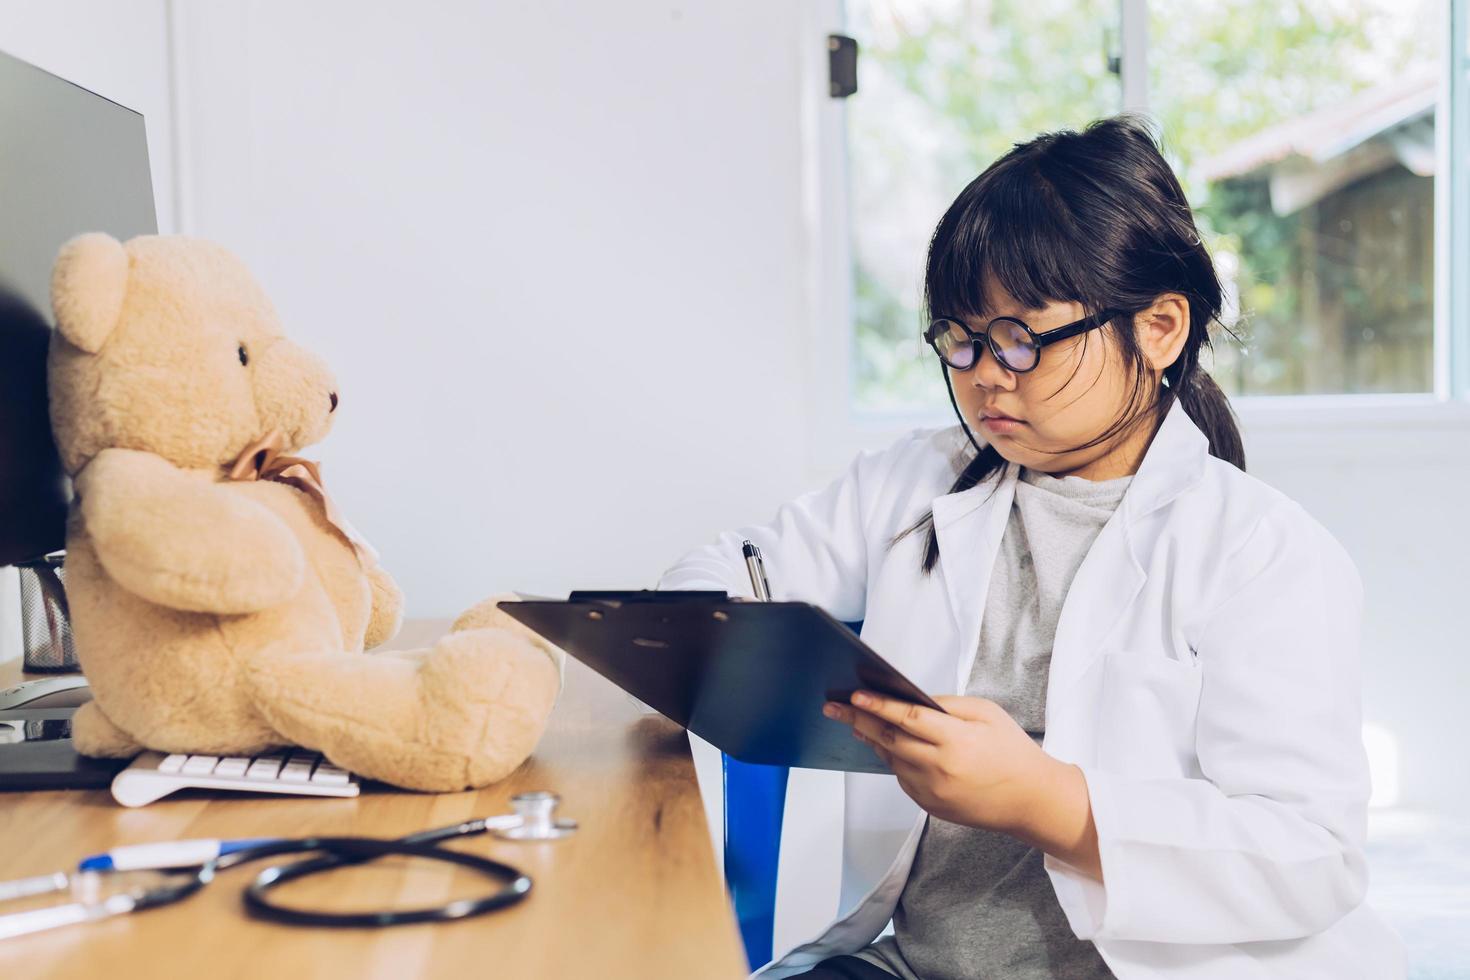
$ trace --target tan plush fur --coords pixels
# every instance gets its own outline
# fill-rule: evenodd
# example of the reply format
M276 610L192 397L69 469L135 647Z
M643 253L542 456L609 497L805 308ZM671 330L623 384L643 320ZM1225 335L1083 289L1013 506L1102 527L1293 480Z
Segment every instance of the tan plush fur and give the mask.
M358 555L312 496L284 482L227 480L228 469L244 449L274 428L285 435L290 455L324 437L340 395L325 363L284 337L270 303L242 263L218 245L181 237L143 236L122 244L105 235L89 233L64 246L52 274L56 326L49 359L52 425L76 492L68 529L66 577L78 655L95 695L74 717L75 744L89 755L116 756L147 749L246 756L282 743L306 746L357 773L409 788L443 791L487 785L514 770L534 750L557 694L563 654L495 608L495 596L469 611L429 650L363 655L397 633L403 596L385 570Z

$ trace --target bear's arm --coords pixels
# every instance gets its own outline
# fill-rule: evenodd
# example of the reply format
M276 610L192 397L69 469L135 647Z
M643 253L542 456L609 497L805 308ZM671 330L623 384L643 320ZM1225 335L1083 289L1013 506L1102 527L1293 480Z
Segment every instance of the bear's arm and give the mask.
M105 571L122 587L148 601L179 610L231 614L255 612L283 602L300 589L305 569L305 553L287 525L267 508L204 479L189 475L155 454L110 447L93 458L76 477L75 484L83 525Z
M379 565L374 564L367 572L372 594L371 614L364 638L364 649L371 649L392 639L399 631L402 620L403 594L389 573Z

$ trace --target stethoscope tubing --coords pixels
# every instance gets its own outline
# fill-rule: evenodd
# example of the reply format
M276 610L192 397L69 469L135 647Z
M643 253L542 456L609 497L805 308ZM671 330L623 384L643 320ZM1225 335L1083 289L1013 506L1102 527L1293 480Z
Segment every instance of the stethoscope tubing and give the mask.
M275 850L273 854L321 851L323 856L282 866L271 867L260 873L243 894L245 906L253 916L289 925L340 928L382 927L457 920L483 914L520 902L532 889L532 879L514 868L494 860L407 839L389 840L355 837L304 840L296 851ZM358 863L385 856L405 856L444 861L475 870L489 877L509 880L498 892L474 898L462 899L435 906L412 909L359 912L324 912L281 905L268 898L272 888L347 864Z
M486 820L475 820L392 839L361 837L313 837L270 841L215 858L178 883L156 887L138 895L132 911L174 904L195 894L212 881L218 872L268 857L318 852L318 857L264 869L243 893L244 904L252 916L288 925L339 928L372 928L458 920L487 913L522 901L532 890L532 879L512 866L487 858L435 846L440 841L486 832ZM402 910L378 910L363 912L330 912L280 905L267 896L280 885L344 866L387 856L407 856L452 863L507 882L499 891L479 897L458 900L439 906Z

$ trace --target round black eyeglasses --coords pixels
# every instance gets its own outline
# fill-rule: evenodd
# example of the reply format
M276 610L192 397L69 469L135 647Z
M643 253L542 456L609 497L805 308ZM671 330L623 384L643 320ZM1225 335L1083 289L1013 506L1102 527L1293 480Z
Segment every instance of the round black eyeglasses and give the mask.
M944 363L954 370L967 370L978 363L982 342L988 347L999 364L1014 373L1027 373L1039 366L1041 347L1073 337L1103 325L1121 311L1105 310L1038 335L1023 320L1005 315L990 320L983 332L977 333L957 319L941 318L933 320L924 334L924 338Z

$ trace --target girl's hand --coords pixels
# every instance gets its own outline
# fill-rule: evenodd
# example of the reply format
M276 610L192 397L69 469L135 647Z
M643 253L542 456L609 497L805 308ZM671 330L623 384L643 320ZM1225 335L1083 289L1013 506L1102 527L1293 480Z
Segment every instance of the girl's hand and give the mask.
M979 697L937 697L945 713L864 691L854 692L851 706L827 702L823 714L853 726L853 734L870 746L895 774L902 789L928 813L956 824L1007 832L1099 877L1101 871L1086 784L1080 769L1051 757L995 702Z

